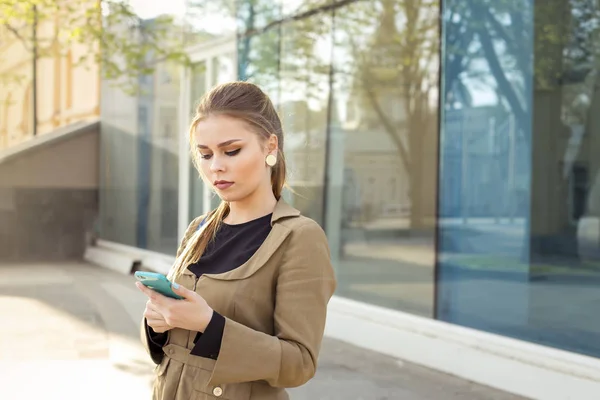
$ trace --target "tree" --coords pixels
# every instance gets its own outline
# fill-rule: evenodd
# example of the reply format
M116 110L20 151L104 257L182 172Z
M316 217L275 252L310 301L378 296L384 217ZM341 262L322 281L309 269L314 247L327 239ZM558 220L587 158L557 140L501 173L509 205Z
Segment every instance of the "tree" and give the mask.
M530 138L525 134L530 128L530 107L523 98L528 96L535 90L548 90L560 85L583 82L594 70L594 58L598 51L598 44L594 39L600 19L600 11L593 0L565 0L551 1L515 0L449 0L446 4L446 14L444 18L446 37L445 99L460 97L464 105L469 105L469 95L459 96L465 92L464 78L492 77L499 97L509 112L515 115L523 142L528 143ZM488 69L485 73L477 69L472 61L484 60ZM549 52L560 56L561 61L549 56Z
M437 119L437 111L434 106L437 86L439 4L437 0L407 0L345 1L331 2L319 0L305 1L299 10L290 11L274 7L268 0L250 0L244 2L242 8L233 11L241 28L238 37L238 72L241 79L248 79L268 88L271 92L284 91L288 94L301 92L305 103L322 104L324 89L332 82L342 99L342 92L352 95L352 99L360 102L367 119L372 119L376 129L391 139L400 162L399 176L406 176L411 206L411 225L415 230L425 226L434 209L422 200L433 196L424 189L425 165L431 161L421 156L429 151L427 144L433 141ZM324 132L327 115L320 115L318 111L308 110L301 115L307 119L303 127L300 113L293 119L299 131L304 130L306 146L310 148L311 130ZM390 96L397 100L403 112L389 107ZM323 42L334 45L333 54L324 50ZM337 118L335 109L330 111L331 120ZM363 127L366 135L372 127ZM316 153L318 146L307 153ZM401 112L406 118L397 119Z
M434 215L434 203L426 201L433 198L433 180L427 176L427 166L433 162L437 121L437 110L435 106L438 82L437 75L439 58L437 41L439 6L438 0L380 0L371 2L357 2L337 14L335 24L339 33L335 46L351 54L351 60L342 63L335 60L334 80L348 88L359 101L363 114L362 129L365 133L381 131L388 136L400 163L398 176L407 178L406 186L410 203L410 229L429 229L427 221Z
M186 25L171 15L161 15L147 21L140 18L126 0L0 0L0 31L3 31L2 42L17 40L33 58L37 59L54 55L57 48L63 56L73 44L85 45L86 50L74 65L84 65L90 61L98 64L103 78L110 80L121 86L125 91L133 92L137 91L137 80L140 75L151 74L159 63L164 62L189 63L188 57L184 50ZM4 81L18 79L20 76L3 76Z
M600 49L598 38L600 31L600 9L597 0L449 0L445 2L446 52L445 101L458 100L463 107L469 107L469 97L459 95L467 82L479 79L480 84L487 86L488 92L495 91L498 106L515 119L519 147L525 150L519 158L525 160L520 171L528 187L521 189L525 193L521 209L530 218L528 234L524 235L524 242L535 236L563 235L562 239L576 236L571 223L570 187L574 162L584 160L589 169L588 173L592 178L598 174L598 163L593 162L592 149L597 141L597 110L600 99L598 95ZM566 250L554 245L538 248L531 241L532 254ZM583 128L584 138L575 148L567 139ZM553 196L548 196L545 187L553 187ZM527 250L531 247L526 244L522 249Z

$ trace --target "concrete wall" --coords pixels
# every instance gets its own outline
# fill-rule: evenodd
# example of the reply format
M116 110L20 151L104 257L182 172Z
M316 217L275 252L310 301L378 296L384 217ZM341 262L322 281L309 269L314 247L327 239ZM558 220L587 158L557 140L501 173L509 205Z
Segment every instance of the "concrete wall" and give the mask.
M36 138L16 147L0 153L0 260L24 261L29 260L65 260L82 258L87 239L92 234L98 213L99 151L99 122L72 125Z

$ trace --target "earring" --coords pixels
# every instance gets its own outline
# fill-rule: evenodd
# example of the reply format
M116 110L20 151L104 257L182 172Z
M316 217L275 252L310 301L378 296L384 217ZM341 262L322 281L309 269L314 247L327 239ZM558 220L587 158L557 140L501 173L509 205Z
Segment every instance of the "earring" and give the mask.
M274 155L270 154L266 157L265 161L267 165L271 167L275 166L277 159Z

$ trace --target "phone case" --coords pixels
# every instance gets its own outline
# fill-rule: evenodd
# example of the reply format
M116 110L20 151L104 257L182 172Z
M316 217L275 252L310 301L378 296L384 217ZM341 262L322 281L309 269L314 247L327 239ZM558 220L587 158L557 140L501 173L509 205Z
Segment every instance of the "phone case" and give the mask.
M184 298L177 294L172 290L171 283L163 274L143 271L136 271L134 275L141 283L150 288L165 296L172 298L178 299L182 299Z

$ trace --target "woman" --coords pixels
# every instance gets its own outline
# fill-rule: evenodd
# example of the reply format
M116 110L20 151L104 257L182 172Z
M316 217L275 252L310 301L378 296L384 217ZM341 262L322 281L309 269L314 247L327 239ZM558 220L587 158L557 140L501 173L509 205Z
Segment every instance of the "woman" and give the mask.
M167 298L137 283L139 289L149 297L144 314L142 340L157 366L153 399L193 399L200 400L217 398L241 400L289 399L284 388L301 386L314 376L325 324L327 304L336 287L326 236L317 223L300 215L299 211L284 202L281 196L286 173L281 122L270 100L257 86L241 81L217 86L202 99L190 128L190 142L194 163L202 178L213 186L223 202L216 210L191 222L178 249L175 263L169 274L175 290L184 300Z

